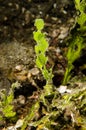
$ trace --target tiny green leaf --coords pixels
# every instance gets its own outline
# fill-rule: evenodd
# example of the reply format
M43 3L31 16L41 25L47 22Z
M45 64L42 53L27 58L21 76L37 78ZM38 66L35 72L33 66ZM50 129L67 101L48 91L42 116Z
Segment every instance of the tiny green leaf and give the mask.
M38 30L42 30L44 27L44 21L41 19L36 19L35 21L35 25Z
M35 41L36 41L37 45L35 46L36 58L36 63L37 67L41 70L44 78L46 79L47 83L50 83L50 80L52 83L52 76L53 78L52 71L51 72L46 68L47 60L48 62L48 57L46 56L46 52L48 49L49 44L48 43L45 37L45 34L41 31L44 27L44 21L41 19L36 19L35 21L35 25L37 29L37 31L33 32L33 36Z
M16 113L14 112L13 111L13 106L11 105L6 106L3 110L3 114L4 112L5 117L10 118L10 117L14 117Z

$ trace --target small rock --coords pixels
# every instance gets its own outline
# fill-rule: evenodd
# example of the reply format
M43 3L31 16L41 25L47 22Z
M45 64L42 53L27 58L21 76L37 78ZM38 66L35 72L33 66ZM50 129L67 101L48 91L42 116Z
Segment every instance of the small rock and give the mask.
M57 53L61 53L61 50L58 46L56 50Z
M15 126L11 126L7 127L7 129L5 130L17 130L17 128L19 128L23 125L23 121L24 120L20 119L16 122L16 125Z
M61 93L65 93L67 88L67 86L65 86L61 85L58 89L59 92Z
M22 71L23 65L17 65L15 68L16 71Z
M59 39L63 39L67 37L68 33L68 29L69 31L68 27L62 27L60 28L61 32L60 35L58 37Z
M39 74L39 69L38 68L34 68L29 71L29 73L33 74L31 75L35 75Z
M17 100L18 103L22 105L25 104L25 97L23 95L19 95L18 99Z
M23 121L23 119L19 119L16 123L15 127L16 129L21 127L23 124L24 119Z
M6 130L17 130L14 126L10 126L6 128L8 129Z
M66 88L68 87L66 86L61 85L58 89L58 91L62 94L66 92L69 93L71 93L71 90Z

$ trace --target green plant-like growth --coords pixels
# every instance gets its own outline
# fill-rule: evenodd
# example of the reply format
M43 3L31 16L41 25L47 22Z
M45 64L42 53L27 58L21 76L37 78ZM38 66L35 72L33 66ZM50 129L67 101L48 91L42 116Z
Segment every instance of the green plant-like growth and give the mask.
M48 49L49 44L48 43L45 37L45 35L42 31L42 30L44 27L44 21L41 19L36 19L35 22L34 26L35 25L37 29L37 31L34 31L33 36L34 34L34 40L36 41L37 45L35 47L36 59L36 63L37 67L41 70L42 73L44 78L45 78L46 82L46 85L44 87L46 94L46 95L50 95L52 93L53 89L52 80L53 76L52 72L52 68L48 69L47 68L46 66L48 59L47 55L46 57L46 52ZM44 97L44 96L45 95L41 96ZM44 101L44 98L43 99Z
M51 97L45 100L50 104L47 105L47 110L45 105L41 103L41 108L40 105L40 97L39 99L32 107L29 113L26 117L24 121L24 123L21 130L25 130L28 124L29 130L29 128L39 130L64 130L65 127L65 130L68 128L70 130L71 128L74 129L79 126L81 130L86 130L86 119L85 115L86 111L86 88L83 83L82 87L78 88L78 87L70 93L65 93L59 94L56 89L54 98L51 98ZM70 118L72 113L73 117L72 119L68 118L70 115ZM70 122L69 127L68 125L69 121ZM49 99L49 103L48 101L48 100ZM63 121L64 123L61 122ZM74 109L75 108L77 109Z
M36 63L37 67L41 70L43 75L47 82L42 91L40 91L40 95L38 99L35 104L31 107L29 114L25 117L21 130L25 130L27 126L27 125L33 128L33 129L35 128L37 130L57 130L62 129L62 121L60 127L59 121L60 123L59 118L61 118L64 112L62 112L68 108L68 107L74 109L74 104L72 103L71 96L72 98L71 94L67 93L61 95L57 90L58 89L52 89L53 87L52 80L53 74L52 76L52 71L48 70L47 70L46 66L48 58L47 59L46 52L48 48L48 43L45 38L45 34L42 32L43 26L44 28L44 23L42 19L36 19L35 24L37 30L38 31L34 32L34 39L37 43L36 47L35 45L36 59ZM70 77L70 73L73 68L73 62L80 56L82 48L83 48L83 39L79 34L78 36L76 32L76 36L75 34L74 37L71 44L70 44L67 55L68 60L68 64L64 78L63 84L67 83L71 76ZM59 96L61 96L60 101L59 103ZM72 112L71 110L70 114ZM68 126L68 121L67 124Z
M46 68L47 60L48 62L48 57L46 56L46 52L48 48L48 44L49 45L45 37L45 35L42 31L42 30L44 27L44 21L41 19L36 19L35 24L35 25L37 29L38 30L33 33L34 35L34 40L36 41L37 45L35 46L36 58L37 56L36 60L36 64L37 66L41 71L43 75L46 80L47 84L52 83L52 79L53 75L52 73L52 69L47 70L49 69Z
M35 119L36 115L36 114L39 110L40 106L40 102L41 103L45 106L48 111L51 109L48 105L49 105L49 103L47 99L48 98L53 98L54 96L53 86L52 81L53 76L52 72L52 68L48 69L47 68L46 66L48 59L47 55L46 57L46 52L48 48L48 43L45 37L45 35L42 31L42 30L44 27L44 21L41 19L36 19L35 24L35 25L37 29L38 30L33 33L34 37L35 42L36 40L37 45L35 46L36 58L36 64L37 66L41 71L46 81L46 85L45 85L43 90L40 95L39 100L33 105L29 114L30 115L27 115L24 121L24 123L21 129L21 130L25 130L26 127L28 123L29 123L33 120ZM45 123L47 120L48 118L45 116L46 117L42 118L46 120ZM39 125L41 123L41 119L40 121ZM33 123L32 125L34 126Z
M75 6L76 8L79 12L79 18L78 16L77 21L80 26L80 30L86 30L86 11L85 13L86 9L86 0L75 0Z
M76 25L77 23L81 26L78 28L77 29L75 33L74 31L74 34L72 36L71 41L68 48L67 57L68 62L66 70L63 81L63 84L69 83L67 82L70 80L71 76L71 71L74 67L73 65L74 61L80 57L82 49L85 47L84 44L84 40L83 36L85 35L86 25L86 14L85 12L86 4L85 0L75 0L75 6L76 8L79 12L79 14L77 18Z
M68 83L69 79L70 81L71 75L71 71L74 67L73 64L76 59L78 59L81 53L82 48L84 47L83 42L83 38L79 36L75 36L74 41L73 39L68 49L67 55L67 59L68 61L66 71L64 76L63 83L64 84Z
M15 113L13 109L14 109L13 103L14 97L14 88L18 85L17 81L16 83L13 83L10 89L9 94L6 93L6 90L2 90L0 93L1 100L0 103L0 113L1 113L0 117L0 121L3 120L7 119L11 119L11 118L15 117L16 113L16 111Z

